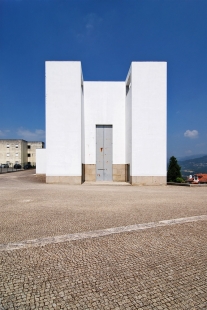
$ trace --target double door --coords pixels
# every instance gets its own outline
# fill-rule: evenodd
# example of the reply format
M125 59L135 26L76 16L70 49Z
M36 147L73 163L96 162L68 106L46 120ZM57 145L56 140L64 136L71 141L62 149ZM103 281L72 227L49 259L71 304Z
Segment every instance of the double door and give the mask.
M96 180L99 181L112 181L112 125L96 125Z

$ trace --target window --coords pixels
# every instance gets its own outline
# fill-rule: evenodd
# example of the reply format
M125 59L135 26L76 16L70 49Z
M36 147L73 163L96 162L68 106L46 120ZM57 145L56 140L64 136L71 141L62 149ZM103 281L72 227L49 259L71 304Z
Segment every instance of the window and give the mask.
M7 157L11 156L9 155L11 154L7 153Z
M84 88L83 81L83 77L81 77L81 87L82 95L84 92Z
M29 149L32 147L29 145L26 147Z
M15 155L17 158L18 154L18 153L16 153Z
M127 96L129 89L130 91L131 85L131 76L130 74L126 84L126 94Z
M28 157L31 157L31 154L27 154Z
M16 144L15 147L18 148L18 144Z
M11 145L7 144L7 148L11 147L9 146Z

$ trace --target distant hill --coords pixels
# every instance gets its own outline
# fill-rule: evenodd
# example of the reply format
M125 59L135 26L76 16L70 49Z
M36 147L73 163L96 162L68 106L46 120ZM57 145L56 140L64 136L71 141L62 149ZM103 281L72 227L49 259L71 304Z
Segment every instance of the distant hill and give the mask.
M178 162L181 167L181 173L183 177L186 177L192 174L199 173L207 173L207 155L197 158L193 158L185 160L178 160Z
M191 155L179 157L180 156L175 156L177 160L177 161L182 162L180 161L185 161L187 160L200 158L206 156L207 156L207 154L197 154L195 155ZM167 163L169 164L170 158L169 156L167 159Z
M176 157L178 161L184 161L192 159L200 158L204 156L207 156L207 154L197 154L195 155L191 155L179 157Z

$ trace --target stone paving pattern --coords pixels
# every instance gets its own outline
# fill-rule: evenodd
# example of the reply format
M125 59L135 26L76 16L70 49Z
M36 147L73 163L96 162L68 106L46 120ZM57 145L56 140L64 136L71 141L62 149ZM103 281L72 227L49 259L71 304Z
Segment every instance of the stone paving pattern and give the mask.
M0 309L142 309L147 310L178 309L207 309L207 221L178 224L130 232L126 232L99 237L52 244L36 247L0 252ZM109 186L78 186L56 185L40 183L32 171L0 175L0 243L4 244L38 238L124 226L207 214L207 188L171 187L172 186L155 187Z

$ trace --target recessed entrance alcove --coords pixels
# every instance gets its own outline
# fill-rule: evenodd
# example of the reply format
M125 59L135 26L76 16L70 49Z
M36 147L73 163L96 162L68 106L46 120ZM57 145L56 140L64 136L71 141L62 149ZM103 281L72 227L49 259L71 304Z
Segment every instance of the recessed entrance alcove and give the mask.
M133 185L155 185L166 184L166 140L167 82L167 62L132 62L124 81L85 81L82 74L81 61L46 61L46 75L46 149L37 151L37 174L46 174L46 183L57 183L80 184L85 181L96 182L107 181L124 182L128 181Z

